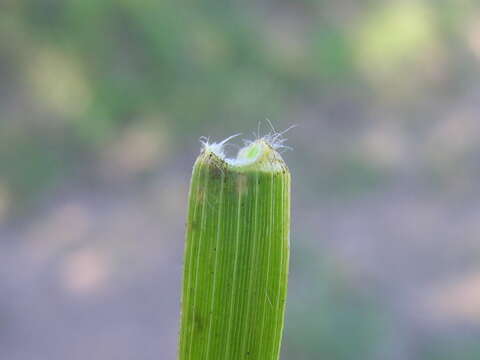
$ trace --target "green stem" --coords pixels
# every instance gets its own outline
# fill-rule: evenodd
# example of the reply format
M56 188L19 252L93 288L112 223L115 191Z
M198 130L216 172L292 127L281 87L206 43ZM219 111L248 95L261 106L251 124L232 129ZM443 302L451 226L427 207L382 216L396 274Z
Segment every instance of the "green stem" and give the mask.
M234 360L238 359L261 360L278 360L283 329L289 258L290 192L290 174L283 160L267 141L260 139L241 150L236 161L225 160L217 151L206 146L194 164L189 196L189 207L186 236L179 356L179 360Z

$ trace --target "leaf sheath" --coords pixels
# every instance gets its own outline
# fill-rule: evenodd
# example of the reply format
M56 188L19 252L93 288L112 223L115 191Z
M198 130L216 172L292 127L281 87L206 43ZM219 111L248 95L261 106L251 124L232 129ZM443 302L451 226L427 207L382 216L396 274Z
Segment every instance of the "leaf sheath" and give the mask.
M195 163L190 187L184 263L184 271L179 349L179 360L278 360L283 330L289 259L290 193L290 174L283 160L273 149L268 149L275 154L262 160L275 162L275 166L265 166L261 162L245 167L230 165L210 151L203 151Z

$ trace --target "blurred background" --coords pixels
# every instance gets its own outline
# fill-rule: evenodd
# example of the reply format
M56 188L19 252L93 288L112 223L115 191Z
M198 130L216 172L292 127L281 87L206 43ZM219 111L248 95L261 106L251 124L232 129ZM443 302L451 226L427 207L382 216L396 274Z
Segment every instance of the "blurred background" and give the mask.
M264 119L269 118L278 130L298 124L287 136L294 150L283 154L293 174L293 216L290 290L282 360L375 360L472 360L480 358L480 104L480 4L474 0L342 0L177 1L171 0L1 0L0 13L0 358L7 360L142 360L175 359L187 194L192 163L199 152L201 135L217 141L240 131L248 138L260 121L262 133L270 130Z

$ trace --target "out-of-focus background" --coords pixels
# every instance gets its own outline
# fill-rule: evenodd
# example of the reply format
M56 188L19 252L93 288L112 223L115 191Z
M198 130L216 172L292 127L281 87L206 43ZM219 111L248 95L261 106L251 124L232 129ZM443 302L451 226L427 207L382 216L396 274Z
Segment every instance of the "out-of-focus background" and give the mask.
M176 351L186 203L191 166L199 151L199 136L220 140L238 131L250 136L261 120L261 132L269 132L265 117L279 130L298 123L287 135L294 150L283 154L293 173L293 213L291 277L282 360L383 360L472 360L480 358L480 5L476 0L328 1L302 0L293 1L57 0L1 0L0 9L0 360L143 360L174 359Z

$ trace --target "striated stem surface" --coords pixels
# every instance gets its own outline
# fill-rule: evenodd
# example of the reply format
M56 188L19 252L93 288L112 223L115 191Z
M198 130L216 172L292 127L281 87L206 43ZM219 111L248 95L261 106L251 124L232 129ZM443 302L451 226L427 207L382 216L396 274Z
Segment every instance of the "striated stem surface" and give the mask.
M290 174L283 160L268 141L260 139L242 149L236 160L228 160L214 147L205 146L194 165L190 188L185 250L181 321L179 345L179 360L278 360L283 329L287 284L289 256L290 202Z

